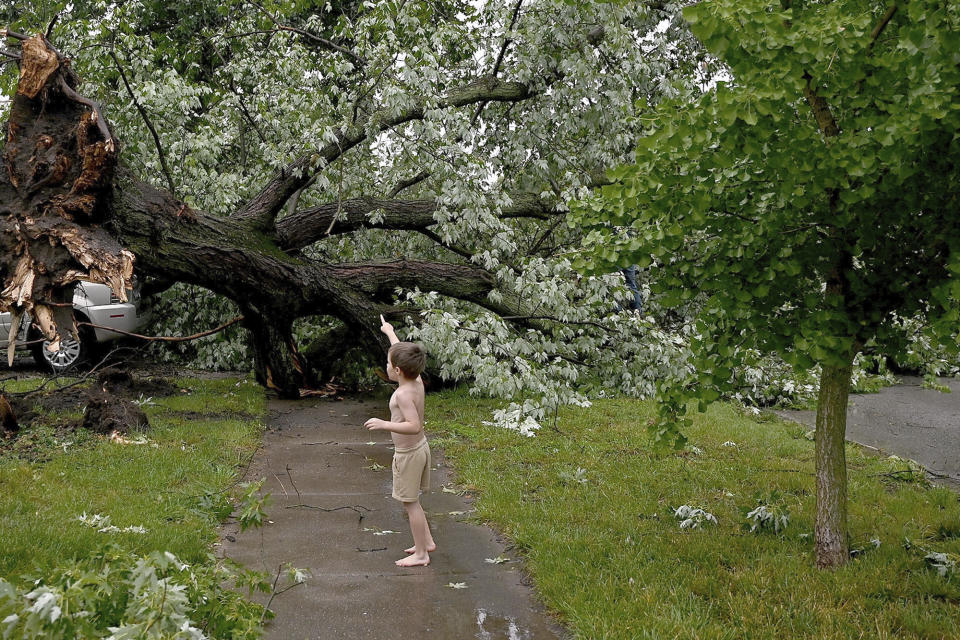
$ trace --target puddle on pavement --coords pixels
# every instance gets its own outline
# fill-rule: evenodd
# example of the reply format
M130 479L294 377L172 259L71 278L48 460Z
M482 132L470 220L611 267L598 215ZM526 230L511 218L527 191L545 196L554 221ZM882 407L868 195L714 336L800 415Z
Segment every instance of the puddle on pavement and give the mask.
M377 449L363 454L368 461L376 462L378 464L389 469L392 464L393 454L393 450L381 450Z
M476 609L476 623L479 631L474 636L481 640L497 640L501 639L512 640L530 640L532 637L529 631L519 626L513 618L505 618L492 615L484 609Z

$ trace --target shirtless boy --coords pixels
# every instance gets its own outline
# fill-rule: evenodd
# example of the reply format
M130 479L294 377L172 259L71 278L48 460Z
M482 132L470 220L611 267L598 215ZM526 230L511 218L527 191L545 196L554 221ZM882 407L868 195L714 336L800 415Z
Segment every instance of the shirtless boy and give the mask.
M386 369L389 379L399 384L389 403L391 417L389 422L372 417L363 424L369 430L390 430L395 449L392 465L393 475L393 498L403 503L407 513L415 545L405 551L408 556L394 562L398 566L404 567L428 565L430 561L429 553L436 549L425 514L419 500L420 490L429 489L429 475L431 463L430 450L424 432L424 387L419 374L425 369L426 355L423 349L417 344L399 341L391 324L385 321L381 314L381 330L390 340Z

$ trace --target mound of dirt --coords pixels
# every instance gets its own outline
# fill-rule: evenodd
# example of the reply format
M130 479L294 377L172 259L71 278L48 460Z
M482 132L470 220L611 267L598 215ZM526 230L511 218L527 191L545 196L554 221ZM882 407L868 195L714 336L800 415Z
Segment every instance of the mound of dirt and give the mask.
M96 433L107 435L114 433L126 434L132 431L141 432L149 428L149 422L145 414L139 406L130 400L99 389L94 389L89 392L81 426Z
M105 391L126 397L137 397L141 395L153 397L174 395L178 393L178 387L166 379L160 378L145 378L134 376L127 370L104 370L97 378L96 386Z
M16 412L11 404L4 395L0 394L0 434L4 437L11 437L19 431L19 424Z

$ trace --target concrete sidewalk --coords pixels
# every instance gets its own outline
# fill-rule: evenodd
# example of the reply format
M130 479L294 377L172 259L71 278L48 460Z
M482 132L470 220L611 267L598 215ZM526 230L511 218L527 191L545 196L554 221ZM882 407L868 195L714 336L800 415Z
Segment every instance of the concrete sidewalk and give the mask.
M874 394L852 394L849 401L847 417L847 439L880 450L885 453L915 460L928 469L938 480L955 488L960 488L960 380L953 378L940 378L939 382L951 388L951 394L923 388L921 378L905 376L898 385L884 388ZM816 416L815 411L774 411L779 416L814 427Z
M270 522L261 529L240 533L238 524L225 525L222 535L223 554L247 566L274 575L281 564L288 563L313 574L307 582L277 596L271 606L277 617L266 625L266 637L287 640L316 639L495 639L553 639L567 636L536 604L531 589L524 585L520 566L490 529L465 522L472 507L468 497L442 491L456 489L440 451L433 451L432 490L421 499L438 546L429 566L403 569L393 564L413 542L401 505L390 497L392 446L388 432L369 432L361 426L368 417L387 417L387 396L372 398L269 403L270 417L264 443L247 474L247 480L267 479L263 488L272 495L266 510ZM510 556L510 562L498 564L486 560ZM462 583L465 588L447 586Z

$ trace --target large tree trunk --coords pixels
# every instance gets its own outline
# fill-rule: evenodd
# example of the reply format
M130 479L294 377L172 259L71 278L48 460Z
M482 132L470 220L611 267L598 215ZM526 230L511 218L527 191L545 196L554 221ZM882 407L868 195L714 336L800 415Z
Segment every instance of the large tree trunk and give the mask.
M823 366L818 401L815 436L816 480L816 507L815 540L816 563L819 568L833 568L845 564L849 556L847 526L847 481L845 455L845 438L847 407L852 368L852 357L850 362L842 366Z

